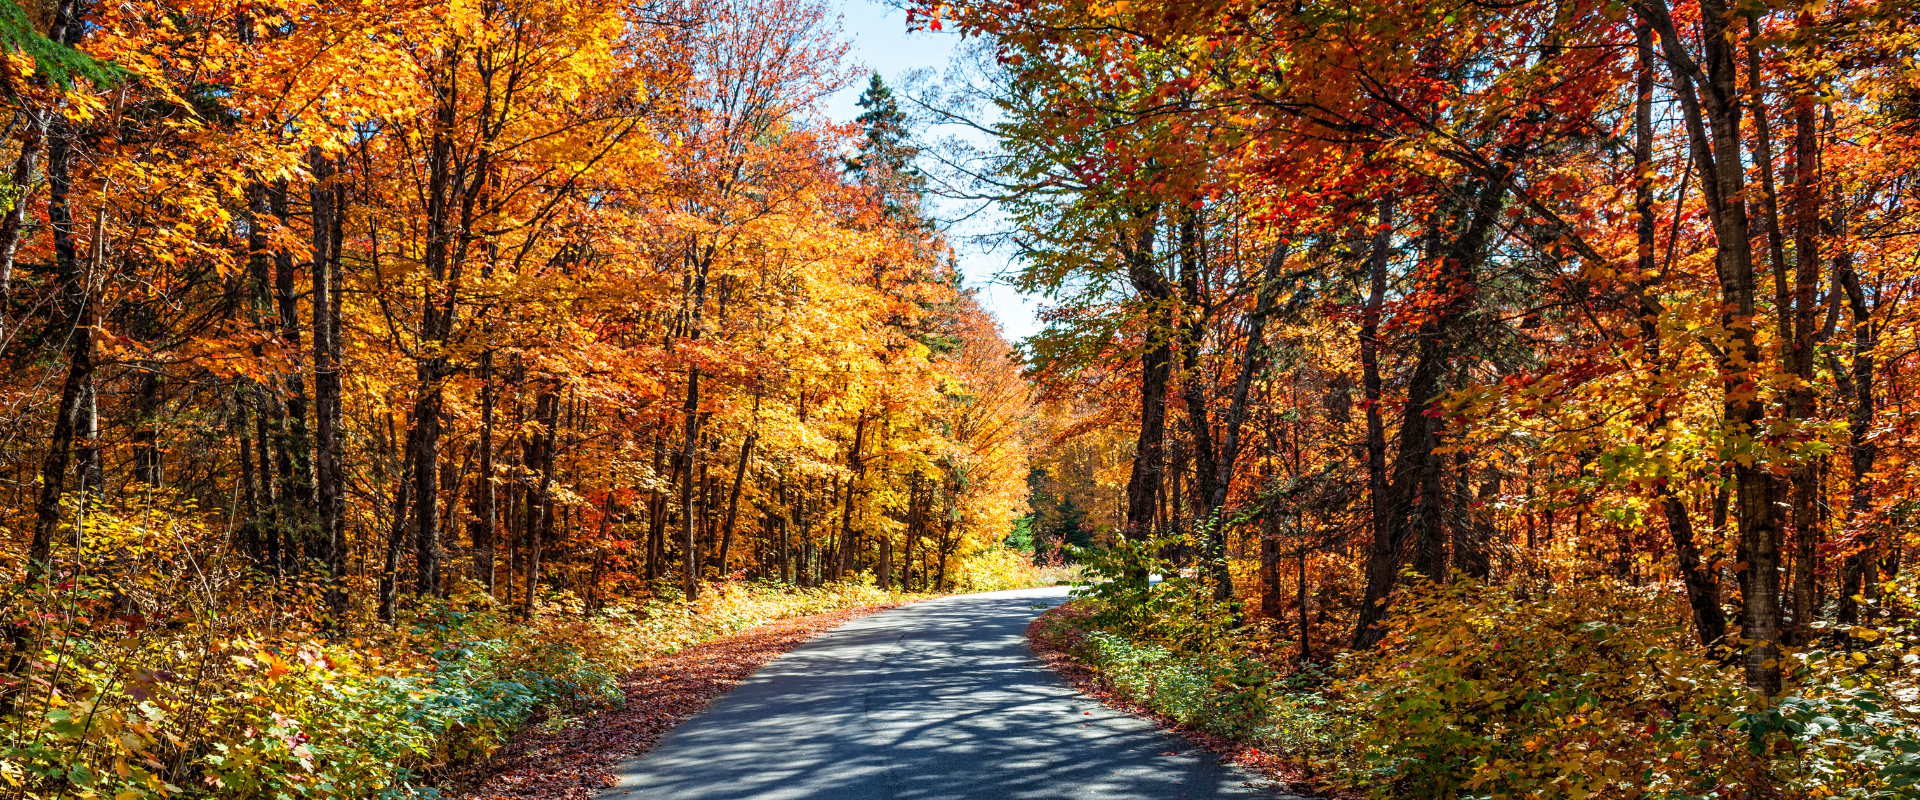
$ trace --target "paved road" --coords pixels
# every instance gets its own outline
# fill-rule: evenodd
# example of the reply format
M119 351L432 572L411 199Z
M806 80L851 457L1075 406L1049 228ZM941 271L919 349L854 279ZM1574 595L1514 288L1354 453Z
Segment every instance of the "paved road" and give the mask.
M1249 775L1138 718L1105 708L1067 687L1025 649L1023 630L1040 608L1064 601L1065 589L1041 589L941 598L858 619L775 660L664 738L650 753L621 766L618 783L599 800L907 800L1227 798L1279 797Z

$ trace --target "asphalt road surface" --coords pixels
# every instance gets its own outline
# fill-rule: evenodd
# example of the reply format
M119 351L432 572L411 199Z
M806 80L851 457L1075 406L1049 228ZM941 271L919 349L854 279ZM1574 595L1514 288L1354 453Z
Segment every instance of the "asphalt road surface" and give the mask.
M617 782L599 800L904 800L1242 798L1285 798L1256 778L1148 722L1089 701L1060 681L1025 648L1024 628L1041 609L1064 601L1066 590L1056 588L958 596L933 600L857 619L780 657L662 739L650 753L620 766Z

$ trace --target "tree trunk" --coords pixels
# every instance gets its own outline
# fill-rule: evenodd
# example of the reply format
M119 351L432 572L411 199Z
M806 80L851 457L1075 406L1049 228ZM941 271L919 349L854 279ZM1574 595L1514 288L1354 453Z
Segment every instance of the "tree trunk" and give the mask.
M1848 381L1850 385L1849 434L1850 476L1847 527L1858 538L1855 551L1846 558L1843 569L1843 586L1839 603L1839 620L1850 624L1858 621L1858 597L1875 585L1877 532L1869 517L1872 506L1872 483L1869 479L1877 458L1877 445L1870 436L1874 412L1875 350L1878 338L1867 297L1855 271L1851 250L1842 247L1834 258L1836 276L1847 295L1853 339L1853 356ZM1844 216L1836 210L1834 240L1844 242L1847 236Z
M1796 380L1786 394L1787 416L1802 422L1813 415L1815 403L1813 362L1816 320L1815 296L1819 270L1819 233L1822 191L1819 173L1819 142L1813 96L1802 90L1795 98L1794 176L1793 195L1795 246L1793 291L1791 297L1793 339L1785 367ZM1817 477L1811 462L1796 459L1790 468L1790 501L1796 553L1793 599L1793 644L1804 645L1812 641L1816 606L1817 566L1823 530L1816 520L1819 502ZM1811 13L1802 11L1801 22L1803 28L1811 25Z
M1310 628L1308 614L1308 590L1306 573L1307 559L1307 550L1303 547L1296 551L1297 561L1297 582L1298 630L1300 646L1300 664L1305 665L1312 661L1310 637Z
M479 461L475 487L478 495L471 535L475 550L475 568L479 579L491 596L496 586L495 550L498 533L497 485L495 479L493 434L495 425L496 393L493 384L493 353L490 349L483 352L480 359L481 402L481 421L478 441Z
M1779 521L1774 499L1774 480L1752 456L1765 410L1751 388L1759 384L1760 355L1754 329L1756 313L1749 219L1745 201L1745 157L1740 127L1741 91L1726 24L1729 11L1722 0L1703 0L1700 11L1705 62L1704 72L1687 53L1663 0L1640 0L1639 11L1657 32L1675 78L1675 90L1681 102L1693 157L1703 178L1702 187L1717 243L1716 264L1723 302L1722 326L1732 338L1720 361L1727 394L1723 414L1726 436L1722 459L1733 464L1742 550L1746 564L1742 610L1742 638L1755 642L1744 657L1747 686L1770 696L1780 689L1779 640Z
M263 510L262 522L265 533L266 558L270 575L277 579L283 577L283 569L281 523L282 510L278 492L281 484L269 478L269 410L273 404L271 394L263 387L256 386L251 394L258 407L255 417L255 441L261 488L260 498Z
M1264 330L1268 318L1272 313L1280 275L1290 251L1290 243L1284 239L1275 248L1266 265L1257 289L1255 307L1248 323L1248 331L1226 418L1222 425L1222 438L1217 455L1218 466L1213 469L1211 479L1202 484L1210 484L1205 517L1210 520L1209 538L1210 562L1214 570L1216 601L1224 602L1232 596L1233 590L1225 552L1226 534L1222 512L1229 497L1242 443L1241 430L1246 419L1252 382L1265 349ZM1203 403L1198 408L1200 428L1208 425ZM1198 375L1197 369L1189 372L1189 380ZM1197 337L1192 346L1197 350Z
M157 418L160 406L160 371L156 368L150 368L142 373L137 381L136 400L134 407L132 442L134 453L134 480L150 489L158 489L162 486L163 475Z
M537 489L527 499L525 536L527 543L524 596L521 613L530 619L534 613L541 570L540 565L543 532L550 530L552 522L552 499L551 494L555 457L554 451L558 425L558 394L550 380L536 399L536 415L545 429L528 438L526 460L529 467L539 466L540 478Z
M52 542L60 527L63 495L76 429L81 424L88 384L92 381L93 366L91 340L93 324L90 301L84 300L73 331L69 334L67 347L69 364L41 472L41 487L35 507L36 524L28 553L27 580L29 584L45 579L52 574L50 559Z
M315 182L311 193L313 258L311 267L315 421L315 481L320 555L328 570L327 606L335 624L344 624L347 597L345 591L345 550L340 489L340 470L336 427L340 412L340 379L337 371L332 273L334 226L339 223L334 217L331 161L316 146L308 152Z
M1392 538L1391 511L1385 457L1384 423L1381 408L1384 396L1378 356L1379 344L1378 332L1383 303L1393 224L1394 205L1390 199L1380 201L1379 220L1369 256L1369 294L1359 336L1367 436L1366 443L1371 539L1366 567L1367 583L1353 642L1355 650L1373 646L1382 634L1377 625L1384 615L1385 606L1398 566L1398 553Z
M1638 298L1643 351L1656 380L1661 382L1666 370L1659 330L1658 309L1645 283L1657 274L1655 213L1651 170L1653 154L1652 96L1654 92L1652 26L1643 21L1635 30L1638 62L1635 139L1637 266L1640 278L1632 284ZM1661 476L1656 489L1690 605L1696 636L1705 647L1716 647L1726 636L1726 619L1721 607L1718 583L1702 559L1685 499L1672 483L1676 479L1684 480L1685 476ZM1655 404L1659 412L1649 424L1649 432L1659 436L1671 422L1664 403Z
M912 584L915 547L915 541L918 537L923 518L920 475L916 472L909 476L909 502L908 517L904 542L900 588L903 592L912 591Z
M1141 543L1152 538L1156 506L1164 478L1167 390L1172 368L1171 345L1174 291L1153 261L1153 247L1157 230L1157 209L1143 216L1144 227L1137 240L1125 253L1130 282L1146 307L1145 312L1149 320L1143 342L1140 425L1126 495L1126 537ZM1144 588L1149 577L1143 569L1126 577Z
M301 544L294 569L301 574L307 569L305 558L320 555L319 528L316 522L312 454L313 438L307 422L308 401L303 369L302 337L298 312L299 274L291 252L283 248L274 253L274 296L280 336L287 346L293 369L280 375L285 413L282 446L289 462L281 495L287 506L282 513L283 535L292 534ZM272 213L284 227L290 220L286 180L280 180L268 192Z
M1387 532L1370 555L1368 594L1356 626L1355 647L1371 647L1384 632L1379 628L1402 549L1413 544L1420 572L1431 581L1446 579L1446 488L1441 468L1443 460L1434 454L1440 443L1440 407L1461 322L1473 306L1477 283L1476 269L1505 198L1508 182L1504 168L1496 167L1494 173L1481 175L1482 184L1470 209L1466 209L1467 228L1451 236L1446 229L1457 212L1439 209L1429 233L1429 250L1442 266L1428 292L1443 299L1418 328L1419 346L1415 366L1407 385L1408 401L1402 415L1399 442L1386 502Z
M807 512L807 492L812 480L804 480L794 489L792 519L798 524L800 536L800 561L795 570L793 580L795 584L804 587L813 586L813 577L811 571L813 560L812 521Z
M444 381L448 373L447 349L458 301L457 266L451 257L453 230L451 199L455 170L452 134L456 124L459 82L452 77L460 56L450 49L445 53L440 76L434 79L438 96L428 158L429 180L426 201L426 239L423 258L429 285L422 298L419 343L422 351L415 364L418 395L413 412L413 428L417 433L414 482L417 562L416 593L437 596L442 588L440 577L440 499L438 495L440 420L443 410Z
M841 529L837 547L838 551L833 570L832 580L836 582L844 580L849 572L854 571L855 546L852 521L857 482L864 473L862 453L870 417L864 411L857 420L855 437L848 459L851 473L846 482Z
M251 404L243 388L234 394L234 430L238 438L242 521L240 525L243 547L252 565L257 568L262 564L263 556L259 522L260 511L254 466L248 408Z
M724 576L729 568L731 548L735 535L739 501L753 446L757 437L757 432L749 432L744 439L730 492L720 548L720 571Z
M19 247L24 237L26 217L31 189L38 183L41 156L45 152L53 115L53 111L28 107L22 110L27 119L20 145L20 151L12 171L10 185L20 192L0 222L0 339L9 338L5 318L10 297L11 280Z
M410 430L403 448L402 467L395 477L396 488L392 510L392 524L384 549L384 554L378 589L378 617L384 621L392 620L397 602L399 581L398 570L410 518L408 506L412 499L410 473L416 452L415 444L416 434Z
M1281 584L1283 552L1281 546L1280 515L1275 507L1276 502L1269 502L1261 512L1259 528L1260 554L1261 616L1271 620L1279 621L1284 613L1284 596Z

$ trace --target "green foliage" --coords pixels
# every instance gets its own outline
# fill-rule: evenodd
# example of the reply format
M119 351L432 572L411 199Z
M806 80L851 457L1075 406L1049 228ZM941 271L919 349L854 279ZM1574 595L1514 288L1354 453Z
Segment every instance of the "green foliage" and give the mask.
M1084 506L1085 498L1071 487L1071 475L1064 481L1046 466L1033 466L1027 475L1028 503L1032 511L1027 520L1027 529L1036 559L1063 558L1078 562L1080 549L1095 546L1096 525Z
M1014 550L1030 554L1034 551L1033 525L1035 521L1035 514L1030 513L1017 518L1014 522L1008 534L1003 541L1006 546Z
M71 88L76 78L83 78L99 85L114 85L127 78L127 72L116 64L99 61L78 50L50 39L36 31L20 6L12 0L0 0L0 46L29 55L35 60L37 74L64 88Z
M1877 625L1831 626L1822 622L1815 625L1826 637L1819 648L1789 655L1784 697L1772 707L1743 715L1753 741L1783 740L1773 777L1789 790L1807 796L1827 798L1920 798L1920 704L1920 633L1911 619L1894 618ZM1893 608L1915 608L1916 586L1910 574L1883 586L1880 600L1857 597L1868 618L1888 619Z
M1258 629L1237 626L1230 608L1213 601L1211 584L1176 572L1171 563L1157 556L1178 541L1169 537L1146 540L1122 540L1100 551L1078 550L1090 580L1076 589L1075 596L1094 601L1093 625L1099 629L1118 632L1135 639L1161 644L1179 653L1224 652L1248 646ZM1140 578L1153 575L1163 576L1159 584L1148 584Z
M1078 657L1101 674L1114 691L1178 722L1218 736L1255 743L1323 769L1347 760L1353 734L1349 714L1336 713L1314 689L1322 681L1315 672L1283 676L1267 653L1271 633L1263 626L1238 624L1229 607L1213 600L1210 584L1174 573L1157 555L1172 540L1120 541L1104 551L1081 551L1090 580L1074 590L1082 611L1076 623L1087 628ZM1159 584L1142 584L1140 574L1167 575Z
M583 708L617 704L621 698L610 664L591 660L571 624L550 619L519 626L490 611L466 615L435 606L404 620L383 647L399 657L369 656L350 643L290 638L232 638L195 653L190 642L155 636L103 641L73 630L38 657L66 668L39 701L6 719L6 737L0 745L0 773L31 796L62 787L124 799L180 793L186 785L219 796L360 797L417 789L426 767L486 754L542 707ZM410 646L436 645L423 655Z

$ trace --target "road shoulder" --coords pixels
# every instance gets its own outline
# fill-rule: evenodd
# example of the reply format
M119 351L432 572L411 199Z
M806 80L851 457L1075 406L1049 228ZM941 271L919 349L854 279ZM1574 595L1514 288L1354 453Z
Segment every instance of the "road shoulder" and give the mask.
M1270 782L1273 788L1296 800L1313 800L1319 796L1297 766L1248 744L1231 741L1179 723L1111 690L1101 676L1073 654L1078 637L1084 634L1073 623L1075 608L1073 603L1064 603L1046 610L1029 624L1026 630L1027 646L1037 658L1071 688L1103 705L1150 721L1162 728L1177 734L1195 747L1218 756L1221 761L1258 775Z
M627 699L624 707L570 721L566 726L536 725L528 727L485 760L455 769L445 782L451 796L480 800L511 798L531 800L585 800L614 783L618 766L651 750L662 737L779 656L850 621L905 604L895 603L867 606L775 621L654 659L620 680Z

